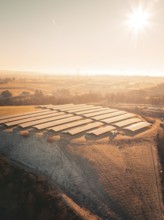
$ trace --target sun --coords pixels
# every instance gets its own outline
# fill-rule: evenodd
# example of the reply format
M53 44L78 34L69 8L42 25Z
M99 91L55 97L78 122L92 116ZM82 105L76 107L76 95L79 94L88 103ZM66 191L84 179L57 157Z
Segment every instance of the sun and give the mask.
M143 9L139 8L135 10L129 15L128 19L128 23L129 27L133 29L137 32L144 29L148 26L149 22L149 15L148 11L147 11Z

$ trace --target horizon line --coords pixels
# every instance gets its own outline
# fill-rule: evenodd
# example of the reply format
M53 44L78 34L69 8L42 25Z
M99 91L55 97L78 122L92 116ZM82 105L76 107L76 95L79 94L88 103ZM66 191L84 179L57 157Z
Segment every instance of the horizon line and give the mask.
M149 77L164 77L164 71L156 72L154 71L150 73L150 71L146 72L145 71L141 71L135 70L137 71L131 70L127 70L129 71L123 70L114 70L116 69L110 70L99 70L92 69L94 70L75 69L71 69L65 70L67 69L46 70L38 70L32 69L28 70L22 69L0 69L0 72L4 72L3 71L12 73L12 72L24 73L33 73L43 75L53 75L72 76L130 76Z

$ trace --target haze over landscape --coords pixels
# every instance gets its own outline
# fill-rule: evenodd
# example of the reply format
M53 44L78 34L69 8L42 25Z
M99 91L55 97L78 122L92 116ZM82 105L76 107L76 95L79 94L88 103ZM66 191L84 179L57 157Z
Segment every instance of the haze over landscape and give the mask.
M56 220L164 220L164 61L164 0L47 0L0 0L0 220Z
M0 0L0 30L1 34L0 47L0 69L3 70L29 71L59 73L99 74L103 74L150 75L156 75L163 76L164 70L164 65L163 61L164 53L164 27L163 23L164 19L164 15L163 11L164 5L164 1L158 0L145 0L141 1L117 0L100 0L81 1L77 0L41 0L31 0L27 1L13 0Z

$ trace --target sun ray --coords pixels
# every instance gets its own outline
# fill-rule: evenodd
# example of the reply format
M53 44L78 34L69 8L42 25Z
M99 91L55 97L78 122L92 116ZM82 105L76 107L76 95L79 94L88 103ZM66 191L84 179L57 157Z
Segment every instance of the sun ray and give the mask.
M149 26L149 19L150 15L148 11L146 9L142 9L141 7L138 8L133 10L131 14L128 17L128 25L130 28L130 29L134 30L134 32L138 33L138 32L143 30Z

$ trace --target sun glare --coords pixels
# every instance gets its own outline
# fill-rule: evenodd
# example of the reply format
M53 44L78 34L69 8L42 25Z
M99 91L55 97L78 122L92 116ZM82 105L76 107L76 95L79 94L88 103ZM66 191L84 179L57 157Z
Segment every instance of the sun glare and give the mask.
M136 10L134 10L129 16L129 20L128 18L129 22L128 23L130 27L131 28L138 32L139 30L143 30L144 28L148 26L149 20L149 15L148 11L144 10L140 8Z

